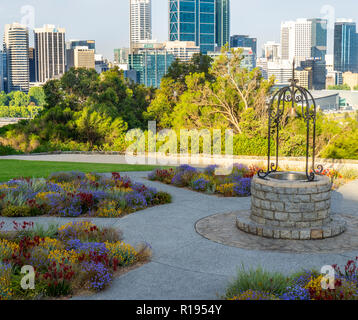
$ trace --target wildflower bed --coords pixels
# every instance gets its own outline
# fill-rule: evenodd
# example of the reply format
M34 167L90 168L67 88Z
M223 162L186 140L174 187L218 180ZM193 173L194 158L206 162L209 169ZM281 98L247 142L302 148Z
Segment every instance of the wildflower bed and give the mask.
M149 245L142 245L137 249L121 241L121 233L111 228L104 228L98 227L89 221L75 221L59 227L52 225L45 229L39 226L34 226L32 222L25 222L21 224L14 222L14 231L0 231L0 300L19 299L42 299L55 298L88 292L98 292L109 286L114 276L118 275L149 260L151 252ZM20 273L23 266L32 266L35 271L34 289L30 290L24 289L21 285L21 280L25 275ZM1 229L4 224L0 224Z
M183 165L175 169L155 169L148 175L148 179L152 181L158 181L166 184L170 184L179 187L187 187L194 191L220 195L226 197L247 197L251 195L251 182L253 177L261 170L266 169L254 165L248 166L241 164L234 164L231 174L224 176L215 174L216 170L219 166L213 165L209 166L202 171L188 165ZM325 169L322 174L330 178L332 185L332 189L335 190L347 183L358 178L358 172L351 170L343 170L342 172L332 169ZM301 171L296 168L285 168L285 171ZM278 170L283 171L280 167Z
M7 217L25 217L45 215L69 217L89 216L95 217L118 218L133 212L157 205L165 204L171 202L171 198L169 194L163 192L159 192L153 188L147 188L145 185L133 182L127 177L123 177L118 173L112 173L112 177L108 178L103 175L91 173L86 174L79 172L60 172L51 174L47 179L42 178L32 179L14 179L6 183L0 184L0 215Z
M201 192L205 192L209 194L216 194L228 197L246 197L251 195L251 181L254 175L258 172L259 168L254 166L247 167L247 166L240 164L234 164L232 173L226 176L216 175L215 173L217 166L215 165L209 166L202 171L188 165L183 165L175 169L157 169L153 171L148 175L148 179L154 181L159 181L163 183L170 184L179 187L187 187L194 191Z
M287 277L279 273L274 273L265 271L260 268L253 270L240 269L237 277L228 288L224 297L226 300L358 300L358 269L357 265L358 257L354 260L349 260L346 265L343 272L337 265L332 265L335 275L330 282L328 276L324 276L315 270L306 270Z

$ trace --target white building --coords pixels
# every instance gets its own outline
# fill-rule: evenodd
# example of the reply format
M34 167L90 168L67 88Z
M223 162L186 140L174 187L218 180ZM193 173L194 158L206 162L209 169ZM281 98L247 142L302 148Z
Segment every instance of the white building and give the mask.
M19 91L28 92L29 88L30 73L29 70L29 36L27 27L18 23L14 23L5 25L4 42L4 49L6 54L7 60L7 92L15 91Z
M288 60L293 61L294 57L298 63L307 59L314 58L324 58L327 52L327 20L323 19L298 19L295 21L290 21L282 22L281 27L281 58L284 60Z
M281 51L281 46L280 44L273 41L268 41L268 42L264 44L264 54L263 58L266 58L268 62L269 61L277 61L280 59Z
M139 41L152 39L152 23L151 4L151 0L130 0L130 39L131 49L133 46L133 44Z
M168 53L172 54L178 59L181 61L185 62L190 60L194 54L199 53L200 53L200 47L196 46L195 42L189 41L166 41L168 42L164 42L164 46Z
M289 80L292 79L292 64L287 60L283 60L279 62L267 62L267 75L269 79L271 76L275 76L276 81L275 82L276 85L285 85L289 84Z
M34 31L35 53L35 65L36 81L44 83L49 80L61 77L66 72L65 43L65 28L57 28L53 25L45 25L41 28L35 28Z

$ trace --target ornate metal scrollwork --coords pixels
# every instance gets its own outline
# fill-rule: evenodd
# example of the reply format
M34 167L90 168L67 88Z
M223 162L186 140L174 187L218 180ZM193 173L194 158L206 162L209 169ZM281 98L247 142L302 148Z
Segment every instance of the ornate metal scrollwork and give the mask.
M307 132L306 137L306 176L308 182L315 180L316 175L321 175L325 169L320 165L315 168L316 136L316 128L317 108L315 100L310 92L306 89L298 85L298 80L295 79L295 62L293 62L292 77L290 81L290 85L282 88L274 93L269 102L268 111L268 154L267 171L261 170L258 172L258 176L263 179L266 179L270 174L278 171L279 163L279 133L281 120L285 113L286 104L291 104L292 111L295 111L297 104L301 106L302 116L306 123ZM276 148L275 153L276 161L271 163L271 145L273 129L276 129ZM309 166L309 159L311 147L312 147L312 167ZM310 145L310 137L312 131L312 145Z

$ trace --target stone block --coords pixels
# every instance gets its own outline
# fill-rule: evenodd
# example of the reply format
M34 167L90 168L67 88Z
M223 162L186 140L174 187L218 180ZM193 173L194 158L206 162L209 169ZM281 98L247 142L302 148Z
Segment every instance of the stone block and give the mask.
M286 202L288 203L285 203L285 211L289 213L298 213L302 212L300 210L299 204L290 202Z
M281 227L287 228L291 228L295 227L295 222L287 221L281 221L280 224Z
M291 233L291 238L294 240L299 240L300 238L300 232L296 230L292 230Z
M311 202L311 195L305 195L307 194L303 195L297 194L292 196L292 201L295 202L301 203L302 202Z
M307 213L303 213L302 216L302 221L316 221L318 219L317 214L316 212L311 212Z
M268 228L264 228L263 231L263 237L269 238L273 238L273 230Z
M319 239L323 239L323 230L321 229L315 229L311 230L311 239L317 240Z
M270 210L271 208L271 202L267 200L261 200L261 205L260 207L265 210Z
M299 211L303 213L315 211L315 207L314 203L300 203L299 206Z
M300 213L290 213L289 216L289 220L294 222L298 222L302 221L302 214Z
M288 213L284 212L275 212L274 219L278 220L279 221L287 221L288 219Z
M280 232L281 239L291 239L291 231L287 230L283 231Z
M274 219L274 212L270 210L263 210L263 217L266 219L272 219L270 220Z
M273 238L276 239L280 239L280 231L278 230L274 230L273 234Z
M296 227L301 229L305 228L309 228L310 227L310 223L308 222L297 222L296 225Z
M282 202L278 202L275 201L271 202L271 210L276 211L284 211L284 203Z
M278 201L279 199L279 195L277 193L273 193L271 190L271 192L267 192L266 195L266 199L272 201Z
M300 231L300 240L309 240L311 235L310 236L310 231L308 230L304 230Z

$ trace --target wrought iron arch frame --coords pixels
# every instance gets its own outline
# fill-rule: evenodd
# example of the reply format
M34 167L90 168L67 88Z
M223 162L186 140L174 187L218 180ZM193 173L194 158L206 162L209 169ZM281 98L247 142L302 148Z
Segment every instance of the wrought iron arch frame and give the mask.
M277 91L270 100L268 108L268 154L267 171L261 170L258 172L258 176L263 179L266 179L270 174L278 171L279 161L279 142L280 122L285 112L286 103L292 103L292 110L295 110L295 103L301 105L302 111L302 115L306 123L306 176L308 182L314 181L316 175L322 174L323 170L323 166L320 165L315 167L316 135L317 106L315 100L310 92L306 89L297 85L298 80L295 80L295 67L293 63L293 69L291 82L290 86L284 87ZM272 129L276 127L276 162L271 162L271 153ZM313 124L312 135L312 164L311 171L309 164L310 142L310 136L311 132L310 127L311 122Z

